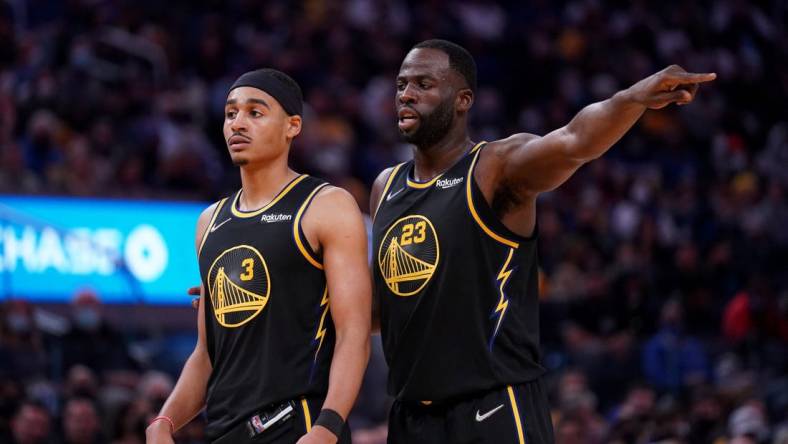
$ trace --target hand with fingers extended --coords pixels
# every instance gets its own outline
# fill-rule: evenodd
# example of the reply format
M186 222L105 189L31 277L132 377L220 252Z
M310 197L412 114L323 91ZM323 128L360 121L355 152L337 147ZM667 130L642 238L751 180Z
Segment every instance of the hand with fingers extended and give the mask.
M678 65L672 65L662 70L641 80L627 90L632 100L650 109L660 109L672 103L683 105L689 103L694 99L700 84L716 79L716 73L691 73L686 71Z
M193 298L192 299L191 304L193 308L198 309L199 307L200 298L201 294L201 286L196 286L191 287L187 290L187 294L191 296L197 296Z

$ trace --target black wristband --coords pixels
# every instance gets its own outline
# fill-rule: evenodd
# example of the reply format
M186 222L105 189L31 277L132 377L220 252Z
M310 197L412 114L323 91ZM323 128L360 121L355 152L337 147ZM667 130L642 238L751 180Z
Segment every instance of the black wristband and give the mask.
M329 430L338 438L341 436L345 423L340 414L333 410L329 409L322 409L314 425L319 425Z

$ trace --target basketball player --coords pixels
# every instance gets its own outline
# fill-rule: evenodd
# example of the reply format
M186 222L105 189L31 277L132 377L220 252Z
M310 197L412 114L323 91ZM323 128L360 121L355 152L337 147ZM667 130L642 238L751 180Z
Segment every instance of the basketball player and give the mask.
M276 70L265 69L246 73L233 84L226 101L223 131L232 162L240 168L242 189L206 209L198 219L196 240L202 284L198 321L198 342L169 398L147 430L147 443L172 443L172 433L190 421L206 405L206 438L213 443L350 443L349 431L344 422L358 393L369 352L371 292L364 225L360 211L350 194L315 178L293 172L287 165L290 143L301 132L302 96L299 86L288 76Z
M715 74L691 74L676 66L670 66L606 100L583 108L567 125L544 136L523 133L487 143L470 141L467 125L476 86L476 66L470 54L460 46L443 40L429 40L416 45L405 57L396 80L399 131L415 148L414 159L381 172L372 189L371 208L375 209L373 233L375 293L380 302L382 339L390 370L388 390L396 399L389 417L389 443L429 443L549 443L554 440L545 392L540 377L544 371L539 362L536 227L535 203L539 193L557 188L584 164L602 155L633 126L646 109L659 109L671 103L691 103L700 83L715 79Z

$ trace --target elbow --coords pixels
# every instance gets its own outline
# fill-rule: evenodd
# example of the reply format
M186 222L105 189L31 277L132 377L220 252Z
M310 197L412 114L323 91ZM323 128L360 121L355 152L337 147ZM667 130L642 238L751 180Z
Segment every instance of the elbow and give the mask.
M574 166L579 167L586 163L598 158L603 154L595 146L586 139L582 138L570 128L564 128L563 142L562 145L564 158Z

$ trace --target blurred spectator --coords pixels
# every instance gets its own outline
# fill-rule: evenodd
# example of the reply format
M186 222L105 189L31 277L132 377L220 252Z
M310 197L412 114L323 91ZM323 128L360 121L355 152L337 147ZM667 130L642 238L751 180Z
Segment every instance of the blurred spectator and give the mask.
M154 412L158 412L161 408L172 390L174 386L173 378L164 373L156 371L150 371L145 374L141 378L137 388L138 395L148 402Z
M597 443L602 443L607 431L607 424L596 411L597 401L596 397L588 387L585 375L580 370L570 370L563 373L560 379L558 387L558 407L563 415L570 417L577 427L581 429L586 443L592 444ZM575 427L571 424L566 425L571 430Z
M739 344L745 341L765 341L771 339L777 339L788 344L788 310L784 307L780 307L770 289L764 285L763 278L759 278L756 283L747 290L736 294L729 302L725 308L722 327L726 338L734 344Z
M554 432L556 441L556 444L585 444L590 442L587 432L582 421L570 416L565 416L560 419L556 425Z
M151 409L149 404L142 399L127 402L119 408L115 416L115 420L111 425L112 444L143 444L145 441L145 430L150 420L156 412Z
M102 318L102 305L96 294L89 290L84 290L77 293L72 302L72 310L71 314L72 328L63 338L63 368L68 369L77 364L85 365L97 372L101 377L107 372L132 369L136 367L128 352L125 340L116 330Z
M706 382L710 371L707 356L702 343L696 338L690 336L686 333L684 325L682 306L677 300L673 299L666 302L662 309L660 319L660 330L645 343L643 353L643 366L645 374L651 384L658 389L677 392L685 386L694 386Z
M769 428L763 407L759 402L749 402L730 413L728 426L730 435L732 439L749 439L756 443L761 443L765 442L769 436Z
M33 308L28 302L21 300L8 300L0 309L0 360L3 364L0 368L0 376L25 382L30 382L46 376L47 357L42 338L35 321Z
M11 431L10 444L42 444L51 442L50 437L51 418L49 413L43 405L33 401L24 401L17 410L11 421Z
M99 388L99 382L93 370L89 367L85 365L75 365L69 369L67 373L63 390L63 394L68 398L74 397L77 398L87 398L93 400L97 399Z
M62 427L63 431L63 444L98 444L106 441L101 437L101 424L97 409L92 400L85 398L71 398L66 403L63 409Z
M610 417L610 421L615 424L619 422L636 420L639 421L645 421L653 411L656 401L656 396L652 388L645 384L633 384L622 403L612 410Z

